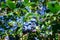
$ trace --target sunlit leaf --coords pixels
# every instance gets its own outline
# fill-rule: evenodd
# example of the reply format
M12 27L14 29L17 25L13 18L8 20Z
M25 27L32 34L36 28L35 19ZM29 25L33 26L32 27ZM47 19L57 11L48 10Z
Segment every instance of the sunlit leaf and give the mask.
M11 2L13 1L8 0L7 2L7 6L11 9L15 9L16 7L15 3Z

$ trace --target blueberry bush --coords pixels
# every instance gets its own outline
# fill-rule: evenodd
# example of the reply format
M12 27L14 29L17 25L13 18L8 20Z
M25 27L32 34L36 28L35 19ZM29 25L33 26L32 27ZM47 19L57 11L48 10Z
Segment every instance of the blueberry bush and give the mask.
M41 0L0 0L0 40L59 40L60 36L59 38L60 34L60 4L57 0L53 1Z

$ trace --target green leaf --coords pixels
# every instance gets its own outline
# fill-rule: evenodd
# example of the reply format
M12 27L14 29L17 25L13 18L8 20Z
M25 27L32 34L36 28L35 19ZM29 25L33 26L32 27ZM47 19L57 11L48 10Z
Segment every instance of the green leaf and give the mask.
M13 2L9 0L6 2L8 7L11 9L15 9L16 7L15 3L13 3Z
M1 5L2 3L1 7L4 8L6 7L6 4L2 2Z
M60 10L60 6L58 2L54 1L49 2L47 3L48 7L51 11L52 13L56 13Z
M24 0L25 3L28 3L30 1L28 0Z

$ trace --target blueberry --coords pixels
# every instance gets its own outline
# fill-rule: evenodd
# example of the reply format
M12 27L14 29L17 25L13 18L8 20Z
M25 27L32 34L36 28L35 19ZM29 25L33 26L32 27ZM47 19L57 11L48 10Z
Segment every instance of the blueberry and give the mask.
M39 40L36 36L35 38L34 36L35 40Z
M25 7L28 12L31 12L30 8L27 6Z
M31 30L31 25L30 25L26 28L29 30Z
M14 26L13 30L16 30L17 28L17 26Z
M31 21L32 22L36 22L36 19L32 18Z
M27 30L28 29L27 26L24 26L24 30Z
M8 22L9 22L13 20L9 19Z
M31 22L28 22L28 25L31 25Z
M35 29L33 30L32 31L32 32L36 32L36 29Z
M22 31L24 35L25 34L27 33L27 29L23 27Z
M40 14L40 10L37 10L37 13Z
M4 30L0 25L0 31L4 31Z
M5 40L9 40L9 36L7 36L6 35Z
M52 29L50 25L46 28L49 30L51 30Z
M7 27L5 28L10 28L8 24L6 23L3 25Z
M3 19L3 16L0 16L0 19Z
M24 22L24 26L28 26L28 22Z

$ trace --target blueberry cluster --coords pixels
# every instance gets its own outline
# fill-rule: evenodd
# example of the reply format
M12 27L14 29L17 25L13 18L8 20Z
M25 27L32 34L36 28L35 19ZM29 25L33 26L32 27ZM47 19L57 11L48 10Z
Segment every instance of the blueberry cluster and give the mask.
M32 18L29 22L24 22L23 29L23 33L32 32L36 32L36 26L38 26L37 23L36 19Z
M13 31L16 30L16 29L18 26L15 20L17 19L12 16L0 16L0 27L3 27L1 28L0 28L1 30L0 31L4 31L9 30Z

